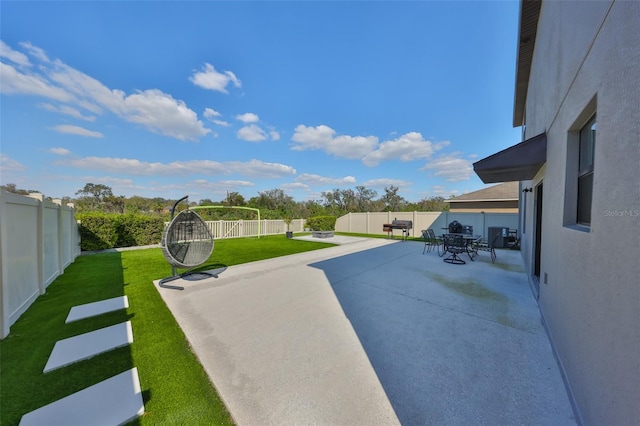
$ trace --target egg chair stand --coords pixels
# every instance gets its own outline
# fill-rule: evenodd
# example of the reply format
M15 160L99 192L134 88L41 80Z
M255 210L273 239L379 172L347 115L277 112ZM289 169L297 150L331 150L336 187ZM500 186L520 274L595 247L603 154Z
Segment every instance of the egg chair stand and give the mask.
M165 284L171 281L191 275L196 274L217 278L217 275L209 272L193 270L207 261L213 252L214 244L214 239L204 220L196 213L188 208L180 212L174 217L175 210L178 204L189 197L185 196L174 204L171 213L171 222L162 234L161 247L164 257L172 265L172 276L160 280L159 287L183 290L185 287ZM177 268L188 270L182 273L177 273Z

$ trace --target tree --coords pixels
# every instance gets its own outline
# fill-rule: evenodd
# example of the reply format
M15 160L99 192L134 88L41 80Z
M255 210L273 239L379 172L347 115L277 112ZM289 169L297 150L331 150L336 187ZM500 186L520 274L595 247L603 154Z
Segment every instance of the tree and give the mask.
M104 198L103 203L103 211L110 213L118 213L123 214L125 210L125 205L126 201L124 196L115 196L111 195Z
M224 200L222 204L226 206L245 206L246 202L243 196L237 192L227 192L227 196L225 200Z
M356 194L352 189L346 189L342 190L338 188L335 188L330 191L322 192L321 194L324 199L324 206L332 215L339 216L352 211L356 211L357 207Z
M411 205L411 210L420 211L447 211L449 208L449 203L446 203L444 198L440 196L425 198Z
M135 195L125 200L125 204L124 208L126 213L138 213L149 212L152 210L150 200L136 195Z
M320 201L316 200L308 200L301 202L297 203L298 212L298 216L302 218L306 218L316 216L322 216L327 215L326 209L323 206Z
M4 189L8 192L21 195L27 195L30 193L35 192L37 191L33 191L29 190L29 191L22 189L18 189L16 185L17 184L9 183L0 187Z
M357 206L357 211L362 212L372 211L372 203L373 199L377 196L377 192L375 190L369 189L363 186L356 186L355 198Z
M112 189L108 186L101 184L86 183L84 187L76 192L76 195L80 195L84 197L92 197L98 201L103 201L105 197L113 196Z
M248 205L250 207L257 208L264 212L264 218L281 218L288 214L295 212L295 206L296 204L292 197L284 193L283 189L273 189L267 191L259 192L258 197L253 197L249 200Z
M385 193L381 199L385 204L387 211L401 211L407 202L403 197L397 194L399 188L393 185L384 188Z

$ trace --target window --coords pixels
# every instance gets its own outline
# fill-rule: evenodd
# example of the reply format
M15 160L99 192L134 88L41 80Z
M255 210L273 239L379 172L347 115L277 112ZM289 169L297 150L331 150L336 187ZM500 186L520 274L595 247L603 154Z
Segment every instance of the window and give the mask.
M595 141L596 137L596 119L595 115L580 129L579 136L579 151L578 155L579 159L577 189L577 223L583 225L590 225L591 221L591 213L593 182Z
M568 129L567 134L567 140L563 221L563 225L573 230L590 233L591 227L593 200L596 127L597 115L597 95L594 95Z

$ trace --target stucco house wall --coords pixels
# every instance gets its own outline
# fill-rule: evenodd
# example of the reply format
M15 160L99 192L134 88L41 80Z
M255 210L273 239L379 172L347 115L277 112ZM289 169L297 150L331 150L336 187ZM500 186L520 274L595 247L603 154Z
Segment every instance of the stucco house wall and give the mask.
M588 425L614 424L619 425L640 424L640 1L612 1L576 2L544 1L541 7L525 107L525 140L544 131L547 135L547 162L532 181L521 182L521 188L530 187L535 190L521 195L522 256L532 278L532 287L539 297L539 305L581 421ZM577 184L569 171L574 160L570 147L576 131L590 116L595 111L597 119L591 225L587 227L575 226L575 203L571 198ZM533 275L536 214L536 186L543 183L542 233L539 283Z

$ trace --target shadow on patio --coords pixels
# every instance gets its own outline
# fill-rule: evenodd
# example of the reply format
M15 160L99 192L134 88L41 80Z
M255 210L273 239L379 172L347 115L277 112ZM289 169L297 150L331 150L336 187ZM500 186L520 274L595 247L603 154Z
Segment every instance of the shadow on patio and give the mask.
M422 244L399 242L310 264L324 272L346 316L352 325L401 424L575 424L566 392L523 269L519 252L500 250L496 263L492 264L487 253L482 253L473 263L464 255L467 265L452 265L445 263L433 252L422 255Z
M437 424L573 424L573 415L568 398L517 252L500 251L495 265L484 252L477 261L458 266L447 264L435 253L422 254L423 243L366 238L352 239L341 237L339 246L229 267L219 278L185 283L183 292L156 287L183 330L203 366L238 424L392 425Z

